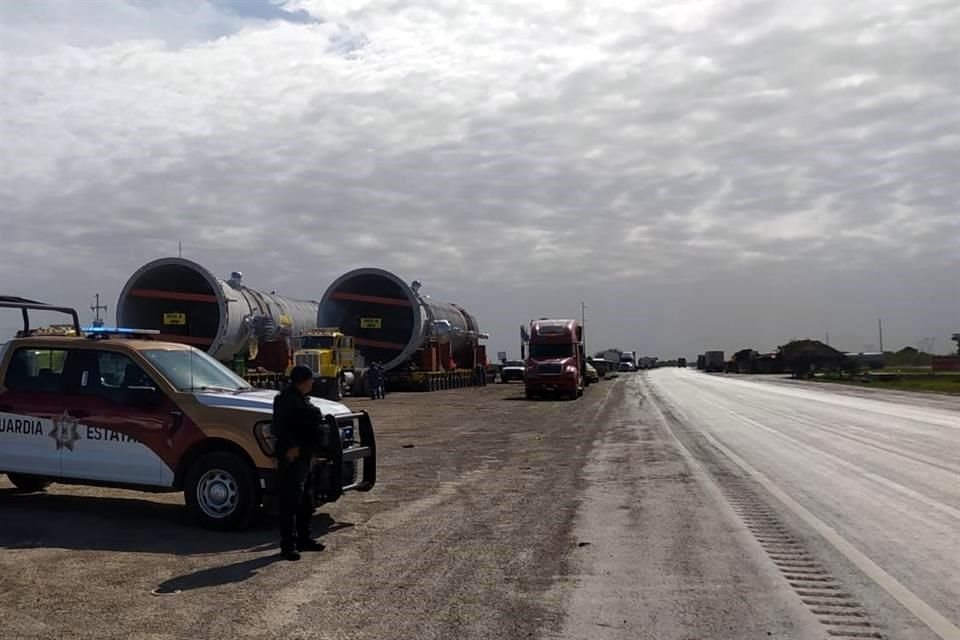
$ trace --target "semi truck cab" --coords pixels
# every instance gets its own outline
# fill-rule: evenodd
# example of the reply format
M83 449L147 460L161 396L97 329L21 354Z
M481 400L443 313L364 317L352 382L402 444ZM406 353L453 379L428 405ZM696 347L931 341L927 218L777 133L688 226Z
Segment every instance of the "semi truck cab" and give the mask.
M579 321L566 319L544 319L531 321L529 333L529 356L526 361L525 382L525 390L527 398L531 398L548 395L566 397L574 400L582 395L585 384L586 355L583 349L583 331Z
M348 393L355 395L365 395L366 373L363 357L356 348L353 338L345 334L338 328L327 327L307 330L294 338L294 364L308 366L315 372L314 395L332 400L340 400Z

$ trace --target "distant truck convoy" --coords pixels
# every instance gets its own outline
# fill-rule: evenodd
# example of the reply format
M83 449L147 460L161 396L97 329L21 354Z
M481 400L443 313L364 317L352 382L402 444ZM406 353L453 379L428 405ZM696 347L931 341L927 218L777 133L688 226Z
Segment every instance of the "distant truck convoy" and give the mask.
M602 351L601 357L605 360L609 362L613 363L613 370L616 370L619 364L620 360L621 351L614 349Z
M560 396L575 399L582 395L585 384L586 355L583 349L583 330L580 321L568 319L542 319L531 321L529 331L529 354L526 362L525 383L525 391L527 399L545 395Z
M629 363L634 370L637 365L637 361L635 353L631 351L625 351L620 354L619 363Z
M708 372L723 372L725 369L724 351L714 350L711 351L706 351L704 355L705 363L704 370Z
M658 359L657 357L642 357L637 359L637 369L652 369L657 367Z

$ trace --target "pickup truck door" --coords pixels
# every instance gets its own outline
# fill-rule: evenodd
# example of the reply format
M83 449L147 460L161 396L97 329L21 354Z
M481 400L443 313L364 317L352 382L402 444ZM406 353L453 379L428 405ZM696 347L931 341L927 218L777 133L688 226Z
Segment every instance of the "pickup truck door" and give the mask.
M173 423L178 419L175 405L161 393L155 383L125 354L113 351L84 349L72 352L66 380L67 388L64 397L65 413L78 424L81 437L71 449L63 452L61 467L64 478L89 480L122 484L169 487L173 485L173 472L156 453L162 449Z
M63 436L72 437L71 433L61 434L62 403L61 399L62 371L66 353L61 350L23 347L12 352L0 390L0 471L25 473L54 478L61 477L60 461L64 440Z

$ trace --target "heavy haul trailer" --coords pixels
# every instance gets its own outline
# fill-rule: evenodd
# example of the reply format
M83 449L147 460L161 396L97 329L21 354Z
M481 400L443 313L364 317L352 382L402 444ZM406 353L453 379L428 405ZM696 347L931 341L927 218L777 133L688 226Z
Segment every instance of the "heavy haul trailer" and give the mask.
M340 276L328 288L321 299L318 312L317 326L337 326L343 333L352 337L367 366L379 362L385 369L387 390L406 390L429 391L486 384L486 351L480 340L488 337L479 330L477 319L457 304L436 302L421 294L419 281L408 284L392 272L376 268L360 268Z
M117 322L119 326L132 326L161 331L158 339L196 346L227 365L256 387L279 388L292 358L290 337L316 327L318 302L293 299L252 289L242 284L242 274L235 272L225 282L204 267L188 259L171 257L158 259L144 265L133 274L122 289L117 305Z

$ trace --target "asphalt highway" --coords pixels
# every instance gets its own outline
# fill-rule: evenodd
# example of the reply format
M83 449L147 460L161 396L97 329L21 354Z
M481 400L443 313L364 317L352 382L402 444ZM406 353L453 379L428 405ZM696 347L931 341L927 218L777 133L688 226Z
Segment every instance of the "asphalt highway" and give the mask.
M768 506L779 523L857 603L885 636L916 638L958 638L960 621L960 398L912 396L845 391L808 384L790 384L661 368L634 381L658 406L676 434L717 461L721 485L724 471L742 476L740 487Z

